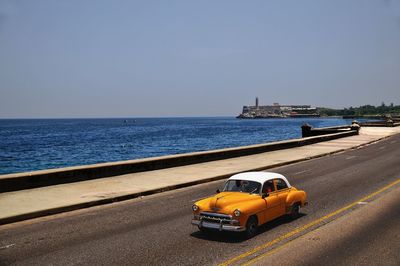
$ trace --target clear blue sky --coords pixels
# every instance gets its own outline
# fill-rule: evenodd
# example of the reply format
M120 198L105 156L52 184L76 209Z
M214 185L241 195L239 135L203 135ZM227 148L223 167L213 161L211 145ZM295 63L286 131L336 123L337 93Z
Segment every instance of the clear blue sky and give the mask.
M368 104L378 105L382 102L400 104L400 1L393 0L277 1L143 1L36 0L15 1L0 0L0 118L29 117L128 117L151 116L201 116L238 115L243 105L253 104L255 96L259 96L260 104L305 104L338 108Z

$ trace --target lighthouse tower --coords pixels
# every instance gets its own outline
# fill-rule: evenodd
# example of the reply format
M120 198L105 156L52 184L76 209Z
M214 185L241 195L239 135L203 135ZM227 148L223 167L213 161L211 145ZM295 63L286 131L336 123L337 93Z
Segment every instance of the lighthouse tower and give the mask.
M258 97L256 97L256 100L255 105L257 109L259 106L259 101Z

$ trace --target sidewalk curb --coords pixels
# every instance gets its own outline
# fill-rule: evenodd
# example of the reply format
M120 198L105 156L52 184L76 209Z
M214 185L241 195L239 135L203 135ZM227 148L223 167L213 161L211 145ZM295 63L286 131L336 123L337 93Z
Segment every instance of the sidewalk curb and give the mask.
M38 211L2 218L0 218L0 225L8 224L41 217L77 210L122 201L128 200L136 198L178 189L225 179L239 172L232 172L232 173L221 175L199 180L168 186L160 188L113 197L65 206L58 207L45 210ZM341 149L331 152L324 153L312 156L290 161L268 165L246 170L247 171L260 171L283 166L314 159L339 153L345 151L355 149L378 142L394 135L390 135L371 141L348 148Z

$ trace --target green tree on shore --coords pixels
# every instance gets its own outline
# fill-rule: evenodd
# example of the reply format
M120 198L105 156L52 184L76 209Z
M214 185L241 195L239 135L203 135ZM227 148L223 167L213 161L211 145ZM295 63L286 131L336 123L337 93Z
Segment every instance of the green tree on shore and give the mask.
M380 106L366 105L361 106L357 107L352 107L341 109L335 109L319 107L317 109L321 116L364 116L373 115L371 116L379 115L383 116L384 115L400 115L400 105L394 105L392 102L390 105L386 105L383 101Z

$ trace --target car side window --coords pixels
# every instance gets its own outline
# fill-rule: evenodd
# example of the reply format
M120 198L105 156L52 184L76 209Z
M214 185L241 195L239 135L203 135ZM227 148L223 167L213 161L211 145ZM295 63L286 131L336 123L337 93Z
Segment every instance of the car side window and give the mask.
M267 181L264 183L262 193L269 193L275 191L274 185L272 180L268 180L270 181Z
M288 188L288 187L285 181L281 179L277 179L275 180L278 191L279 190L280 190Z

